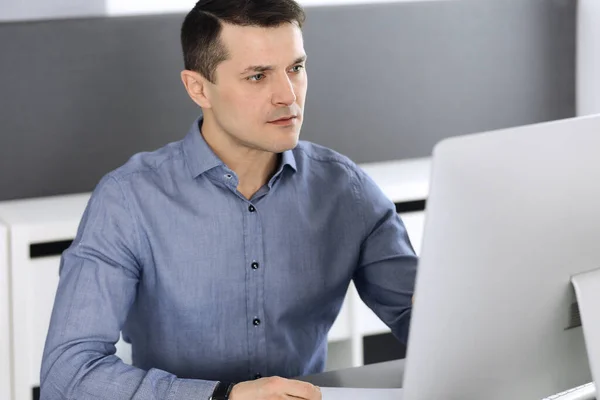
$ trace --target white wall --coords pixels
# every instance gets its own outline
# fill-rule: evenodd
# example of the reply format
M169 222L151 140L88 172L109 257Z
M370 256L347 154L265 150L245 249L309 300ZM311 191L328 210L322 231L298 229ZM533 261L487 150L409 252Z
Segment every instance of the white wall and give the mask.
M169 12L182 12L189 11L195 4L196 0L171 0L167 2L163 0L106 0L106 10L109 15L118 15L139 14ZM430 0L298 0L301 5L306 6L336 5L364 3L403 2L412 1L432 1Z
M195 5L196 1L192 0L171 0L167 1L161 0L105 0L105 8L108 15L117 15L140 14L152 13L175 12L181 12L188 11Z
M98 15L104 14L105 6L105 0L0 0L0 22L5 21L58 18L81 16Z
M600 0L579 0L578 5L577 74L577 115L587 115L600 113Z
M71 0L0 0L0 22L5 21L28 20L103 15L109 15L113 16L160 13L183 12L189 11L195 4L197 0ZM305 6L340 5L349 4L424 1L437 1L435 0L297 0ZM448 0L436 0L440 1L450 1Z

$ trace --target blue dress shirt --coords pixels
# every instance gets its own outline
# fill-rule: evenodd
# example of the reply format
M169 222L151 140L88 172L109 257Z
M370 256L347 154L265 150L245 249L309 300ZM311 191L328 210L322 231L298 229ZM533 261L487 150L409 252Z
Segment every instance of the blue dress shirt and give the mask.
M107 399L208 400L218 380L238 382L261 376L293 377L323 371L326 358L327 335L341 306L352 278L364 302L386 323L401 342L407 340L417 260L402 222L394 206L370 178L349 159L329 149L301 140L295 149L282 153L279 168L269 182L248 201L236 189L238 181L235 173L214 154L199 132L203 120L198 118L185 138L153 152L134 155L125 165L106 175L94 190L73 243L61 259L60 278L42 363L41 399ZM132 345L133 367L122 362L114 353L120 332Z

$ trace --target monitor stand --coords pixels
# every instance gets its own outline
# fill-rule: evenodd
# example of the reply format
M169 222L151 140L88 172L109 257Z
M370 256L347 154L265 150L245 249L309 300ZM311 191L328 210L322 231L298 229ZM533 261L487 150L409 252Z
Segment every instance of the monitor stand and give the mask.
M574 275L571 278L578 304L590 369L596 388L600 388L600 268L594 270Z

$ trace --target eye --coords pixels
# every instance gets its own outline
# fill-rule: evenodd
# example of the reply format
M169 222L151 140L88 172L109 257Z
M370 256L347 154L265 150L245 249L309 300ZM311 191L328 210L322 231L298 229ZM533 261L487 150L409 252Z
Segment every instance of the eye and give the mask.
M302 65L297 65L293 67L292 68L292 72L297 73L299 73L303 68L304 70L304 66Z
M257 82L263 80L265 78L265 74L261 73L259 74L258 74L248 77L247 80Z

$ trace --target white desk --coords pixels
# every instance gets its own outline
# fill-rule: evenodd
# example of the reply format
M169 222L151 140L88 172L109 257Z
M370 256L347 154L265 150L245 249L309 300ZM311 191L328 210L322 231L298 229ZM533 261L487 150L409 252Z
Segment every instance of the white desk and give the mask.
M73 239L90 195L90 193L63 196L0 202L0 220L7 228L0 230L0 277L10 275L9 282L11 297L10 307L0 296L0 332L11 331L13 351L9 363L4 351L0 360L0 390L11 386L3 384L12 376L13 400L32 400L32 388L39 386L39 377L42 354L59 277L58 272L61 249ZM360 300L355 289L351 285L341 311L329 334L330 350L328 369L363 365L362 338L366 335L390 331ZM393 202L400 203L425 199L428 193L429 159L420 159L361 165ZM423 210L401 214L417 253L420 246L423 218ZM121 341L117 346L117 353L126 362L131 362L129 346ZM36 258L35 254L52 243L57 244L60 251ZM8 340L0 335L0 350L7 346ZM9 256L7 261L6 240L2 240L3 233L8 236ZM6 281L0 280L0 293L5 293ZM0 392L0 399L11 398ZM10 372L3 373L10 366ZM12 320L6 323L11 314Z

